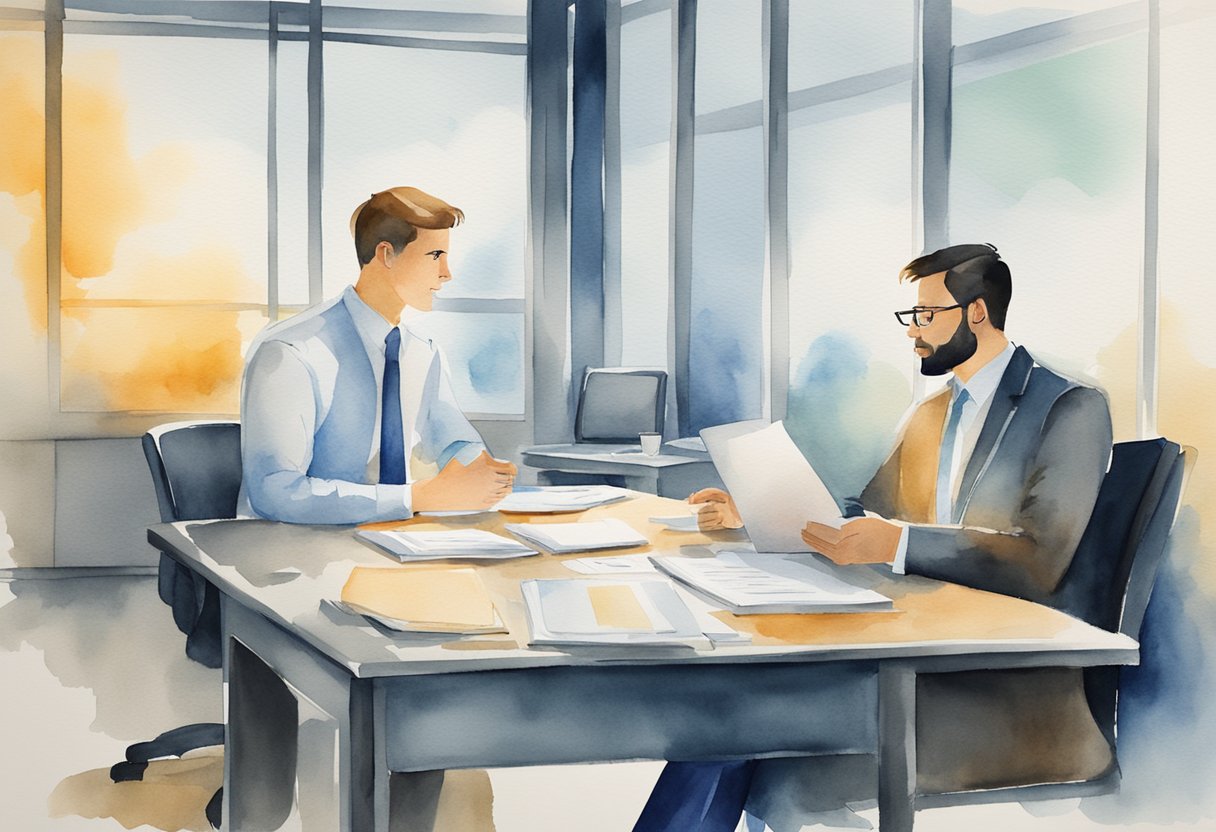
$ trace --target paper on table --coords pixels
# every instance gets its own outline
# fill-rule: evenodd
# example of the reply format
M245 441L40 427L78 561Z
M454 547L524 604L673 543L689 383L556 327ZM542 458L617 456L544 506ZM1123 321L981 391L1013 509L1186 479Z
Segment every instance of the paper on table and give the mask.
M673 531L686 532L699 532L698 513L689 514L668 516L656 516L648 518L649 522L659 525L662 525Z
M521 591L525 601L532 644L575 645L628 645L709 647L711 643L703 635L696 619L667 580L636 581L616 583L590 579L528 580L521 583Z
M807 552L813 550L801 538L800 531L810 520L838 527L844 522L837 503L815 471L791 439L780 421L766 426L758 420L706 428L701 433L715 465L745 524L748 535L758 552Z
M583 523L537 524L506 524L504 529L516 535L556 553L563 553L613 548L622 548L647 545L648 540L622 521L614 518Z
M514 491L494 506L494 510L511 513L558 513L579 511L625 499L628 495L623 489L601 485L588 486L522 487Z
M679 557L656 557L652 559L659 569L738 614L765 613L860 612L889 610L893 607L890 599L872 590L849 583L838 577L833 568L818 564L792 562L777 556L722 552L711 558Z
M563 565L572 570L584 574L653 574L657 571L647 555L642 554L623 555L581 558L563 561Z
M480 529L454 529L437 531L377 531L361 530L356 532L356 536L368 541L402 561L430 560L448 558L473 558L502 559L539 554L515 540Z
M448 569L414 569L355 567L341 591L341 601L356 611L386 620L386 626L423 632L478 632L501 631L502 625L490 597L475 570L470 568Z

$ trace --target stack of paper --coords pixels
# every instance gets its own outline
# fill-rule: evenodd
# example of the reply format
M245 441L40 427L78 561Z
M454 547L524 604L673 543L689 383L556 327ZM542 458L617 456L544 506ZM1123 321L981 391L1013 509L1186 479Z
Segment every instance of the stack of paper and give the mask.
M702 633L698 622L666 580L619 582L588 579L566 580L527 580L521 586L529 622L531 644L558 645L631 645L708 647L709 643Z
M341 592L341 605L349 611L360 614L390 629L410 632L437 633L487 633L507 631L477 573L471 568L447 569L415 569L355 567Z
M498 511L512 513L559 513L579 511L625 499L628 495L624 489L601 485L589 486L520 487L493 507Z
M890 599L874 591L852 585L834 576L825 568L816 568L788 561L773 562L773 568L765 568L746 561L737 553L723 552L712 558L670 557L652 557L652 561L659 570L719 603L735 614L767 613L852 612L889 610L893 605Z
M404 562L453 558L504 559L539 554L535 550L503 536L479 529L458 529L438 531L357 531L356 536L382 549Z
M622 521L613 518L594 522L551 524L506 524L505 529L527 541L559 554L583 551L641 546L648 545L648 540Z

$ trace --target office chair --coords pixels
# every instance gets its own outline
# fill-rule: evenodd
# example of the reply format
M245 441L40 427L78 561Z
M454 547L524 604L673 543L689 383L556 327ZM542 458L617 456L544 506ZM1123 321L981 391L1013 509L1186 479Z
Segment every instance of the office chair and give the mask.
M1196 458L1196 451L1161 438L1114 444L1110 467L1102 483L1091 518L1067 573L1050 597L1035 600L1068 613L1091 624L1138 639L1151 592L1179 508L1185 479ZM982 790L918 795L917 806L926 808L966 804L1085 796L1114 791L1119 781L1115 737L1115 727L1120 667L1091 667L1083 670L1086 700L1093 717L1110 746L1115 764L1108 772L1092 780L1061 783L1040 783Z
M162 522L235 518L241 478L240 424L236 422L180 422L159 426L144 434L141 442L151 473ZM222 665L222 651L218 593L215 587L162 552L158 572L158 591L162 600L172 607L175 624L187 635L186 654L192 659L215 669ZM110 768L113 782L141 780L150 760L179 755L198 748L224 744L224 724L197 723L166 731L151 741L129 745L125 760ZM207 805L207 818L217 829L220 823L221 788Z
M661 370L613 368L586 368L580 391L574 429L575 443L602 443L631 444L637 442L639 433L645 432L664 433L667 373Z

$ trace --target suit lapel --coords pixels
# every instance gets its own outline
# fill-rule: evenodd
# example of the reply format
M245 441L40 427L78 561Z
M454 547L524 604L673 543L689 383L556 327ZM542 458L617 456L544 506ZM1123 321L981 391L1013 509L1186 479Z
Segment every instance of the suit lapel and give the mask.
M1023 347L1017 347L996 390L975 447L966 466L954 507L952 519L958 522L982 471L986 468L990 459L995 453L1009 420L1017 408L1021 397L1026 388L1034 361Z

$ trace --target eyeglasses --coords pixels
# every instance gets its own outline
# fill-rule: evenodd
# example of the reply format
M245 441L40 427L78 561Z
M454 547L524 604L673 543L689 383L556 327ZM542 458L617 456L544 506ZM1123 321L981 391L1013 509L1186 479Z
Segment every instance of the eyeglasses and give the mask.
M901 325L906 326L913 324L919 328L925 327L932 323L936 313L962 308L970 304L957 304L950 306L942 307L918 306L908 310L893 312Z

